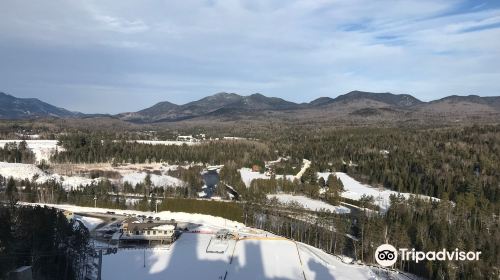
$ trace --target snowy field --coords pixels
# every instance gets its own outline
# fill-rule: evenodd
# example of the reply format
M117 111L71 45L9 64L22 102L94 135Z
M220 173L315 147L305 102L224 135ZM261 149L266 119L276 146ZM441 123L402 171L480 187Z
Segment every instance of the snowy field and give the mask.
M263 173L257 172L252 171L250 168L241 168L239 171L243 182L247 188L250 187L251 183L254 179L270 179L270 176L267 175Z
M391 194L400 194L407 198L408 198L412 195L421 199L439 201L438 198L422 195L418 195L407 193L402 193L386 189L373 187L359 182L345 173L339 172L328 173L326 172L322 173L318 173L318 178L323 177L327 181L328 176L332 174L339 178L342 182L345 190L341 195L343 197L355 200L359 200L362 195L373 196L375 199L375 204L379 206L382 211L387 210L390 205L390 200L389 198ZM263 174L258 172L254 172L248 168L242 168L240 171L241 178L248 188L254 179L270 179L270 175ZM294 200L302 204L311 210L314 207L307 207L305 202L297 201L301 198L294 198ZM296 177L292 175L286 175L285 179L292 180ZM292 198L284 196L279 200L287 200ZM276 176L276 178L282 178L282 176Z
M155 174L151 174L151 181L153 186L160 187L165 187L167 186L172 187L176 187L183 186L185 183L181 180L177 178L165 174L159 175ZM142 172L136 172L126 173L122 173L123 178L120 180L123 182L128 182L134 186L139 183L143 183L148 173Z
M334 206L319 200L312 199L305 196L298 195L284 194L271 194L267 195L267 199L276 198L282 203L287 203L294 202L298 203L304 207L304 208L309 209L314 211L318 211L322 209L325 209L335 213L346 214L351 212L349 208L342 206Z
M12 177L17 180L23 180L25 179L32 180L35 175L37 183L43 183L52 180L63 183L61 184L67 191L81 186L87 186L92 184L96 184L103 178L97 178L93 179L79 176L69 176L56 174L50 174L46 173L33 164L12 163L0 162L0 175L6 178ZM157 187L180 187L186 185L183 181L177 178L167 175L166 172L171 169L177 168L177 166L165 166L161 165L160 169L161 175L151 174L151 180L153 185ZM117 169L115 170L123 176L121 179L111 179L116 182L121 183L128 182L135 186L135 184L144 182L147 173L142 171L138 171L130 167L130 169Z
M57 140L26 140L27 145L30 150L32 150L35 155L37 163L43 160L49 162L50 156L57 150L62 151L64 148L57 146ZM17 144L23 140L0 140L0 146L3 148L6 143L10 143L14 142Z
M342 181L345 191L340 195L343 197L355 200L359 200L363 194L368 196L370 195L375 198L375 204L379 206L382 211L387 210L390 205L390 195L392 194L396 195L400 194L408 199L411 195L416 196L421 199L439 201L439 199L437 198L422 195L418 195L407 193L402 193L386 189L380 188L375 188L369 185L363 184L346 174L341 172L337 172L333 173L318 173L318 177L323 177L326 181L329 175L333 174Z
M251 183L254 179L269 179L272 177L271 176L264 173L256 172L253 171L249 168L241 168L239 171L243 182L247 188L250 187ZM305 172L310 166L312 162L306 159L303 159L303 164L300 171L295 175L275 175L276 180L277 179L282 179L283 177L291 181L295 179L300 179ZM282 159L281 158L276 161L273 162L278 162Z
M24 180L26 179L31 180L36 177L36 183L43 183L52 180L54 180L62 183L62 186L67 190L77 187L81 185L89 185L93 183L97 183L99 179L92 179L83 177L75 176L61 176L57 174L48 174L43 171L36 166L32 164L12 163L0 162L0 175L5 178L12 177L17 180Z

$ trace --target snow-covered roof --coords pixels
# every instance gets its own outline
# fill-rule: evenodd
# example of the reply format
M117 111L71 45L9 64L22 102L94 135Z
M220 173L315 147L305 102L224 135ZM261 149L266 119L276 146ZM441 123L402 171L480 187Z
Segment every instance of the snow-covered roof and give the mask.
M154 230L174 230L175 228L175 226L174 225L166 224L165 225L161 225L156 227L151 228Z

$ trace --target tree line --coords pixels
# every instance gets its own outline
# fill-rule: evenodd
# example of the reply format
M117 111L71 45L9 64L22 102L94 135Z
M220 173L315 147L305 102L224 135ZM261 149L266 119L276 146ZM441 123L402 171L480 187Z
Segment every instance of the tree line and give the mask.
M5 162L16 163L34 163L36 158L34 154L28 147L27 142L23 140L17 143L16 142L6 143L3 148L0 146L0 160Z

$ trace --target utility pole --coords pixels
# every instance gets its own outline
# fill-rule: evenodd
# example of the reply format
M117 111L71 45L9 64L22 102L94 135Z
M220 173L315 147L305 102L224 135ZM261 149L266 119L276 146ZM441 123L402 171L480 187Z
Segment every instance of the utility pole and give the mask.
M98 276L97 280L102 280L101 276L102 268L102 250L103 249L99 250L99 260L98 269L98 273L97 277Z
M145 253L146 249L144 249L144 256L143 260L144 258L144 263L143 267L145 268L146 267L145 258ZM100 280L100 279L99 278L99 280Z
M97 198L98 197L94 196L94 208L96 208L96 204Z

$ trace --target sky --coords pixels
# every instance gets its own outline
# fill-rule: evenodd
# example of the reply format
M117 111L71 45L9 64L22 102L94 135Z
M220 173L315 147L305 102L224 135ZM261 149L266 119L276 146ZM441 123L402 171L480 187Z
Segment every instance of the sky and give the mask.
M485 96L500 95L500 1L418 0L176 0L113 0L53 0L47 1L25 0L1 0L0 5L0 91L19 97L35 97L57 106L86 113L115 113L141 110L163 100L182 104L220 92L232 92L244 95L256 93L279 97L296 102L307 102L322 96L334 97L354 90L381 92L406 93L427 101L454 94L462 95L475 94Z

